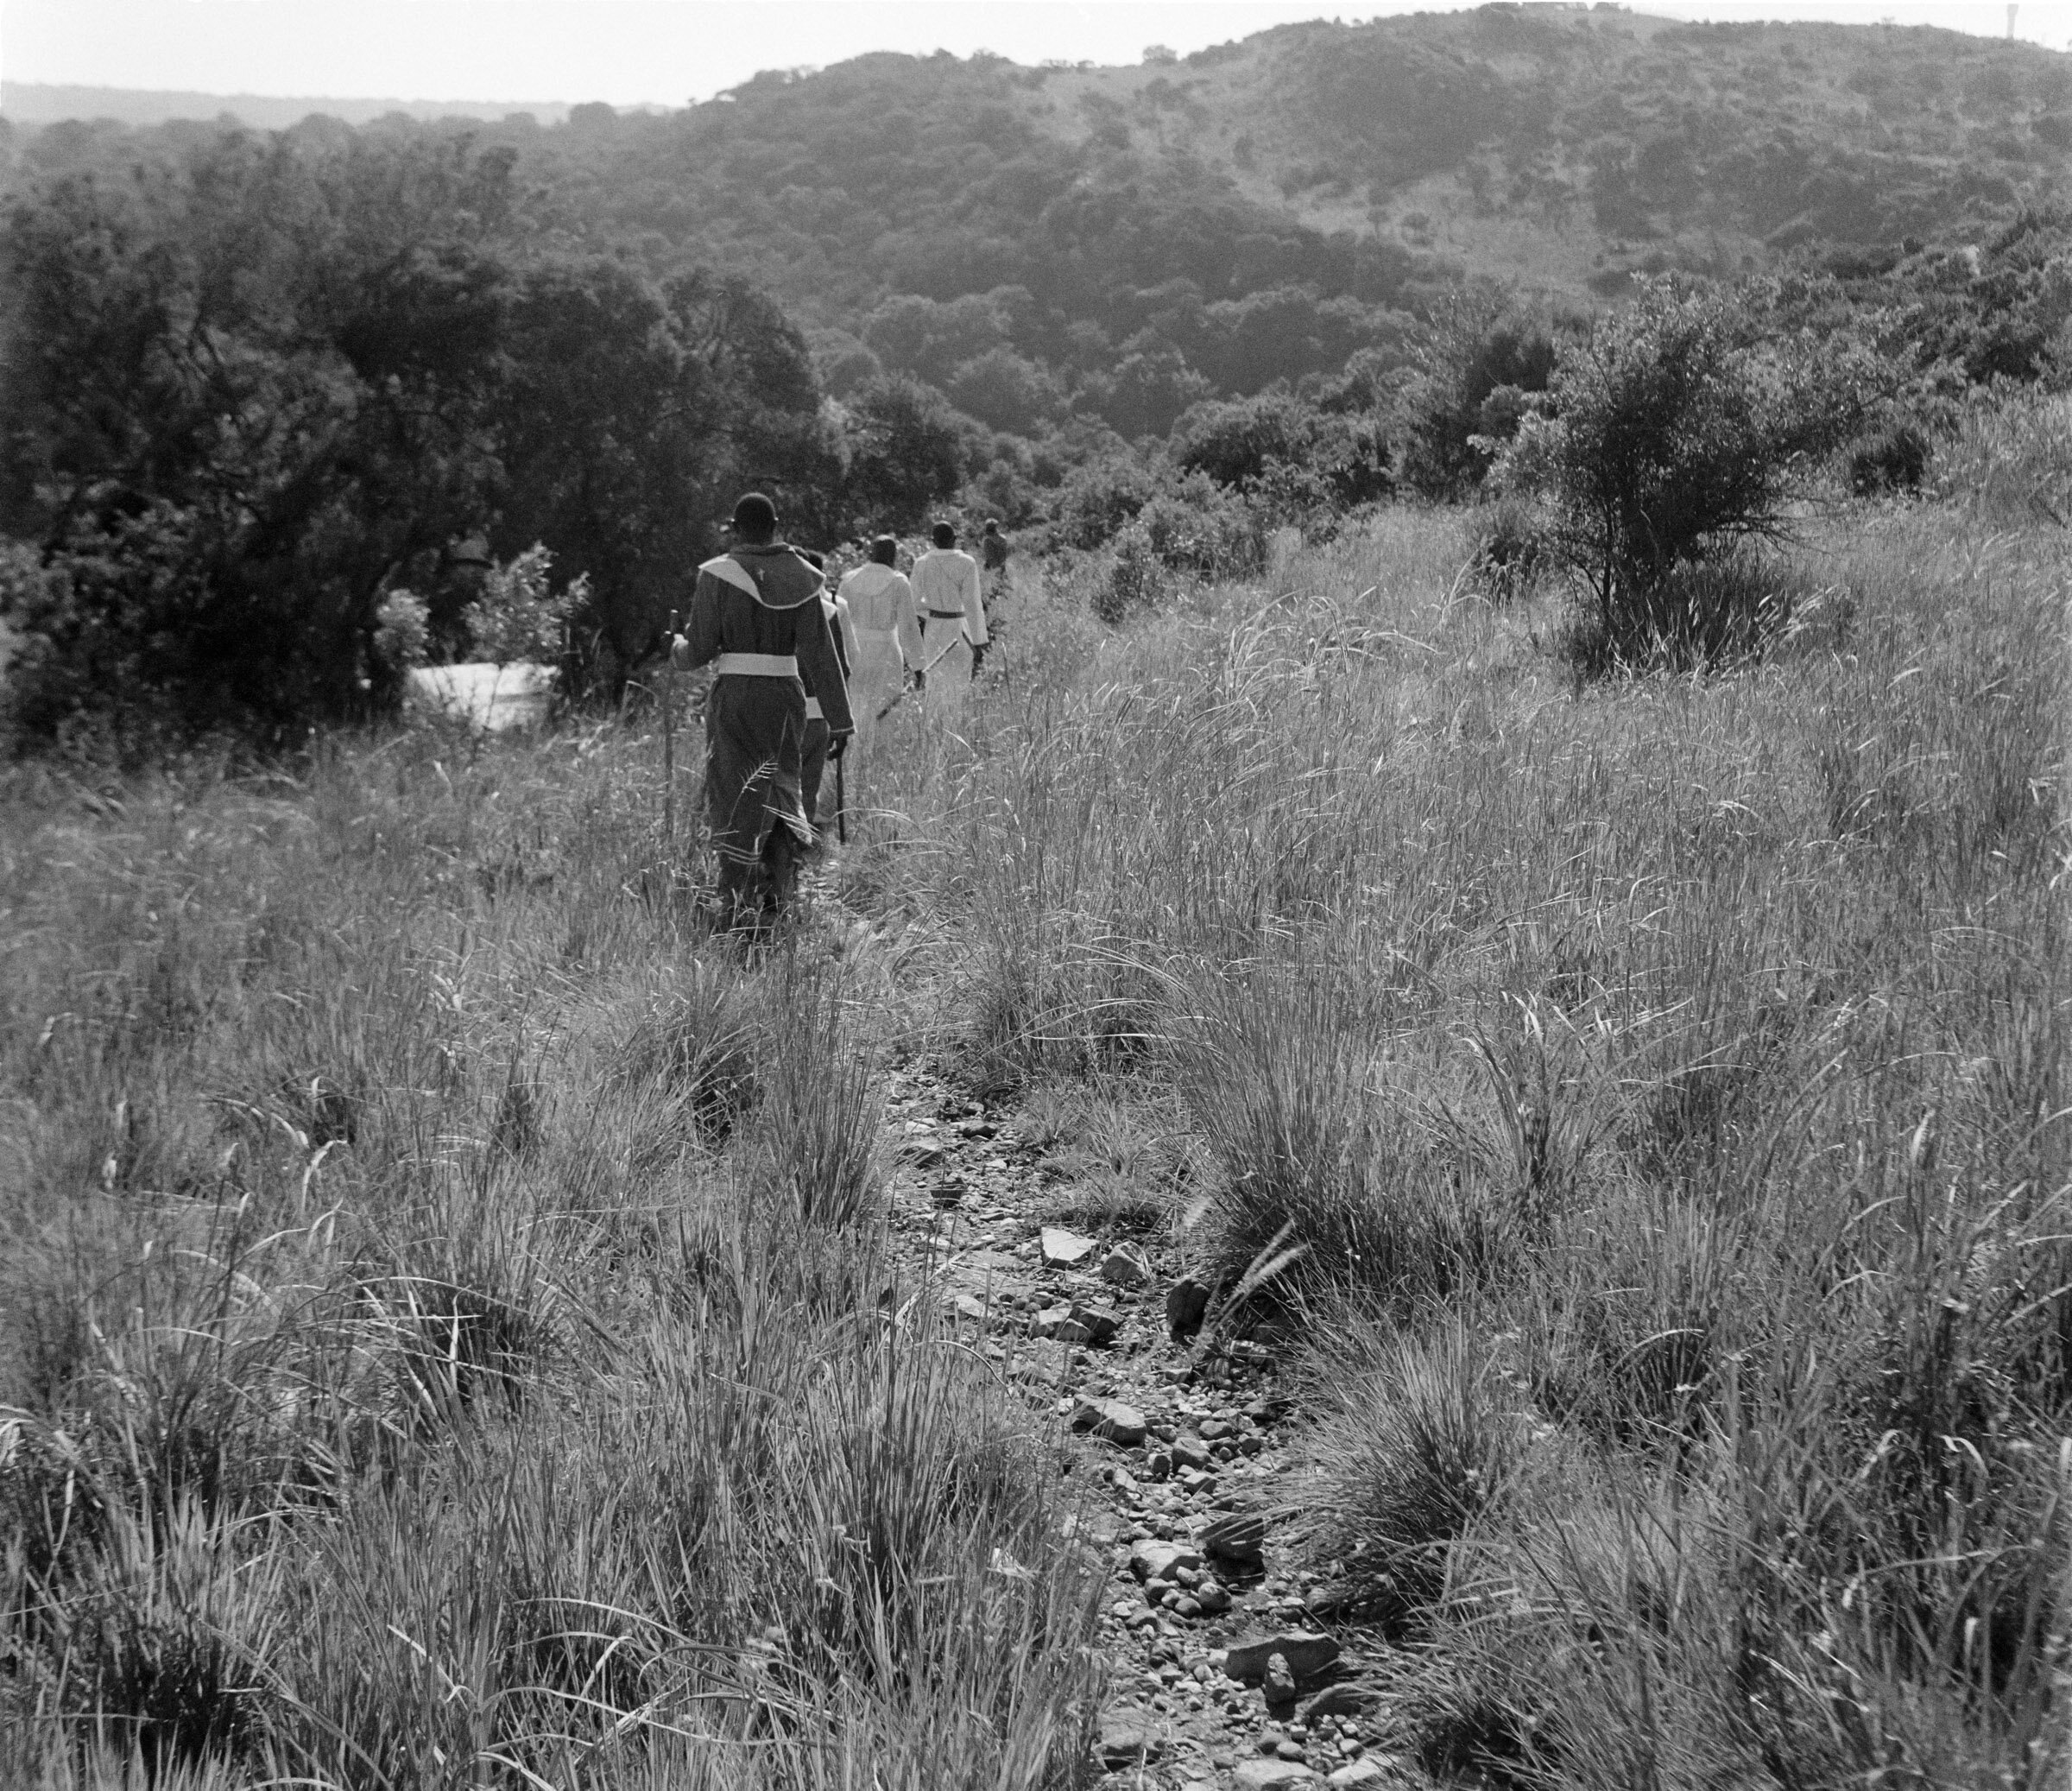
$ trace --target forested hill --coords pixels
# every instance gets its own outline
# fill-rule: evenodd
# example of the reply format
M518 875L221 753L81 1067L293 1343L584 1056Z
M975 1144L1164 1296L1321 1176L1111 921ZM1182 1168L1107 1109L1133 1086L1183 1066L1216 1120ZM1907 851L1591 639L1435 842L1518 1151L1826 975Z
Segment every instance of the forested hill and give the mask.
M656 116L584 104L552 129L527 116L431 125L512 152L533 226L561 240L746 275L807 328L830 389L842 394L881 370L916 372L994 427L1023 431L1090 408L1128 434L1163 429L1193 399L1340 367L1361 347L1393 348L1410 311L1464 275L1484 274L1581 303L1623 290L1633 269L1741 273L1792 247L1963 240L2063 190L2072 151L2072 60L2030 46L1929 29L1799 24L1692 26L1607 8L1493 5L1471 12L1285 27L1179 60L1154 50L1136 67L1020 66L999 58L874 54L813 73L770 72L711 103Z
M1437 259L1579 294L1621 285L1620 267L1643 260L1739 269L1742 256L1810 238L1862 244L1942 236L2061 186L2072 146L2072 60L2034 47L1935 30L1819 25L1690 26L1618 11L1492 6L1472 12L1286 27L1184 59L1125 68L1020 68L1003 61L873 56L808 75L766 74L717 103L559 146L597 180L593 195L614 218L704 237L802 309L834 322L868 296L906 289L943 299L1007 281L1040 289L1088 258L1089 231L1127 223L1115 274L1146 282L1191 277L1213 299L1278 278L1319 278L1364 296L1393 294Z
M613 688L653 641L730 493L749 481L776 490L801 538L835 542L956 509L1086 549L1128 537L1119 566L1245 564L1268 525L1333 517L1406 484L1436 496L1469 490L1547 389L1577 312L1646 272L1785 272L1719 301L1741 334L1819 338L1841 378L1911 394L1866 464L1907 482L1968 386L2072 376L2072 212L2058 204L2072 133L2072 64L2034 47L1929 31L1816 26L1689 27L1620 12L1490 6L1473 13L1285 28L1182 60L1156 50L1127 70L886 54L758 78L710 103L658 115L578 103L564 120L310 117L275 133L201 119L0 125L0 535L29 545L0 561L0 613L28 614L47 668L40 728L55 737L105 688L176 691L181 726L237 723L284 739L314 713L351 714L395 686L381 618L407 597L442 650L461 651L483 541L502 577L539 543L574 597L567 656L583 680Z

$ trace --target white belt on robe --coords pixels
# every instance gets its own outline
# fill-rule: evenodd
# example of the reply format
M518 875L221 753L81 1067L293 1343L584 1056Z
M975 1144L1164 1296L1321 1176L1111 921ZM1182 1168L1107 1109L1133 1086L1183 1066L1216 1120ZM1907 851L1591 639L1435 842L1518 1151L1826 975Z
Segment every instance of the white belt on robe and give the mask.
M761 654L741 652L722 652L714 661L716 673L720 675L736 675L775 678L795 678L799 675L796 655Z

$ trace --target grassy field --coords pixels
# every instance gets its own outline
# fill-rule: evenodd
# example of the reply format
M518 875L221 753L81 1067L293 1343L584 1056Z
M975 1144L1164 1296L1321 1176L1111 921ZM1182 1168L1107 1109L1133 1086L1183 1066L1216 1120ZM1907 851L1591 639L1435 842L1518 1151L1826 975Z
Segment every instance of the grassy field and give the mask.
M1196 1186L1169 1220L1204 1269L1233 1277L1278 1241L1300 1248L1255 1303L1313 1420L1300 1534L1358 1617L1393 1642L1401 1746L1426 1772L1556 1787L2056 1786L2064 1776L2072 1393L2064 793L2068 536L1980 475L2008 446L1974 435L1942 502L1810 516L1778 576L1795 621L1763 663L1700 677L1578 687L1557 656L1551 598L1496 609L1467 589L1463 519L1403 509L1296 560L1280 588L1213 587L1118 631L1092 621L1076 573L1009 611L997 680L954 731L903 713L851 792L869 810L789 945L750 960L696 924L697 858L666 831L657 736L636 722L480 744L436 733L336 740L268 777L195 763L117 788L17 770L0 817L0 1217L12 1238L0 1288L0 1778L51 1787L116 1782L139 1756L161 1784L1040 1787L1074 1782L1100 1693L1093 1597L1039 1427L951 1344L888 1249L879 1104L889 1054L916 1049L1043 1112L1098 1108L1119 1153L1182 1120Z

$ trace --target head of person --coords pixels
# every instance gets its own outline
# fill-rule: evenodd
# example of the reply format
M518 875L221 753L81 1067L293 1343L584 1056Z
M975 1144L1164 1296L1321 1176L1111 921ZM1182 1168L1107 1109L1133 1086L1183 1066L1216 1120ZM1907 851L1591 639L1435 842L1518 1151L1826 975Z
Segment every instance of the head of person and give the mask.
M984 525L984 534L988 535L998 535L1000 529L1000 524L997 519L989 519Z
M751 492L742 497L736 504L732 517L732 530L737 538L750 545L767 545L774 539L778 521L777 511L773 502L766 494Z
M881 535L869 542L869 557L873 562L888 566L894 566L897 551L896 538L889 535Z
M956 541L956 532L952 525L944 521L935 524L932 532L932 543L936 548L944 549L953 547Z

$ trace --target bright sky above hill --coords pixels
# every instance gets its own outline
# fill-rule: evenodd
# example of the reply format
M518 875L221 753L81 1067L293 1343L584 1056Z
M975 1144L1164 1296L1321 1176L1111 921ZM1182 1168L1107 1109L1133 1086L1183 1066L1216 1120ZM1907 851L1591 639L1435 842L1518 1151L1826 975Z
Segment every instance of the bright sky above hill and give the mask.
M1333 14L1327 0L0 0L0 75L15 81L303 97L682 104L728 89L763 68L826 65L869 50L995 52L1026 64L1048 60L1134 62L1150 44L1184 53L1296 19L1452 8L1455 0L1423 0L1419 7L1357 5ZM2008 30L2006 0L1641 0L1634 9L1696 19L1822 18L1855 23L1930 23L1997 37ZM2063 52L2072 41L2072 0L2020 0L2016 35Z

